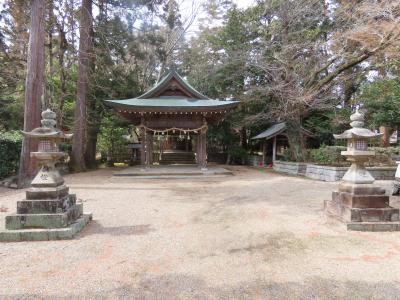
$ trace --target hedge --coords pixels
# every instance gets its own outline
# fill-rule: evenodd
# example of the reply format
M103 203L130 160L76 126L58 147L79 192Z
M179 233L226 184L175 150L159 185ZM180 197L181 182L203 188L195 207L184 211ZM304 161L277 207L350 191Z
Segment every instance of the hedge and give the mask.
M346 150L346 147L340 146L322 146L317 149L309 149L307 155L307 161L312 163L324 165L347 165L350 163L346 161L346 157L341 155L341 151ZM389 147L385 148L381 147L370 147L369 150L375 151L375 156L371 157L366 165L374 166L389 165L396 165L394 157L400 155L400 147Z
M22 142L23 137L19 132L13 131L8 132L0 132L0 179L4 178L17 173L18 169Z

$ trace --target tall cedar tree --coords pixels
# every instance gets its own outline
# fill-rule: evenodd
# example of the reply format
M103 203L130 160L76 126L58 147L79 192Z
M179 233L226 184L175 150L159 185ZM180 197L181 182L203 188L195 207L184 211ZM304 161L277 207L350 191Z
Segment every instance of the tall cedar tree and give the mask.
M32 0L31 5L31 19L28 56L27 61L27 71L25 93L24 127L24 131L29 131L40 126L41 112L41 99L43 92L43 87L45 63L44 51L45 45L45 0ZM34 160L30 158L30 152L36 151L38 145L36 141L26 137L23 142L21 153L19 176L19 185L21 186L25 181L33 176L36 168Z
M74 115L75 116L72 155L72 166L75 171L82 171L86 169L85 157L85 153L87 134L87 109L89 93L89 86L90 68L93 50L92 34L93 32L92 7L92 0L83 0L81 8L80 33L79 52L79 60L77 86L77 97Z

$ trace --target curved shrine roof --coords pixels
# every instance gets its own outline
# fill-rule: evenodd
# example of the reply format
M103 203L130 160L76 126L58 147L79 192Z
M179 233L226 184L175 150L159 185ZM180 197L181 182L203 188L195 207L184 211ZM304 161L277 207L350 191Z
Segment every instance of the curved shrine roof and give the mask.
M238 101L227 101L207 99L198 99L176 96L161 96L163 97L145 99L137 98L121 100L107 100L108 104L114 107L119 107L124 109L129 108L134 108L163 109L177 109L190 110L196 108L200 109L203 108L221 108L221 109L233 107L237 105Z
M171 71L155 86L147 92L137 98L118 100L106 100L106 103L110 106L120 110L137 111L203 111L224 110L236 107L239 103L239 101L226 100L213 100L202 94L196 90L175 71Z

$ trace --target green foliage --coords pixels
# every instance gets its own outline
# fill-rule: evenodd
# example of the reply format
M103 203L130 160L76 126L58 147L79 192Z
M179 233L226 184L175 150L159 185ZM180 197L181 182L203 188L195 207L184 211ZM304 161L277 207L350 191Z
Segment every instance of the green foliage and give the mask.
M106 155L109 162L122 162L123 159L129 151L126 146L127 142L122 136L127 134L128 123L124 121L114 115L109 115L104 118L102 123L100 127L100 131L97 146L98 151Z
M210 126L207 134L208 144L208 152L224 152L233 145L239 143L239 137L233 132L231 127L231 123L226 121L221 122Z
M315 163L319 164L328 165L338 165L345 164L346 162L346 158L341 155L341 151L347 150L346 149L346 147L342 146L323 146L321 147L316 149L312 149L308 150L308 160Z
M397 77L396 79L380 79L365 85L362 89L358 100L365 105L364 106L367 110L371 125L377 127L383 125L393 128L400 128L400 81Z
M309 162L322 165L330 165L334 166L349 165L349 163L344 156L341 155L341 151L345 151L347 147L343 146L321 146L320 148L314 149L309 149L307 157ZM389 147L385 148L381 147L371 147L370 150L375 151L375 155L369 159L368 165L372 166L389 165L395 165L394 156L400 155L400 147Z
M400 148L398 147L371 147L370 149L375 152L375 156L370 160L370 164L377 165L396 165L394 157L400 155Z
M10 131L8 132L4 132L0 133L0 178L4 178L13 174L17 173L18 169L20 155L23 136L19 132L15 131Z
M248 155L247 151L241 147L237 146L234 146L228 150L228 154L231 156L231 160L236 163L241 163L242 165L245 161Z
M334 139L333 134L340 133L349 128L349 118L352 111L349 107L344 109L326 110L318 110L312 111L309 117L304 120L304 127L310 130L313 135L312 139L309 139L309 145L314 147L318 147L321 145L336 145L341 142Z
M365 71L384 58L386 65L382 66L382 74L398 75L398 65L394 64L389 52L381 47L365 45L361 42L380 40L351 36L357 33L364 37L363 28L373 27L381 19L373 17L381 13L370 12L367 7L360 6L364 1L356 1L349 7L339 1L328 7L326 1L258 0L246 9L239 9L232 0L208 0L203 3L208 14L201 23L198 34L192 35L190 41L185 39L184 32L188 24L179 9L179 1L114 0L110 1L97 1L93 31L93 50L88 103L87 128L92 142L100 131L98 148L115 156L122 147L121 135L126 134L128 125L111 116L103 100L135 97L151 87L165 68L176 66L197 89L212 98L242 100L241 105L222 123L210 125L208 140L210 150L237 152L240 142L245 148L248 136L277 121L295 121L297 125L287 132L293 145L291 156L301 157L306 143L302 139L298 124L302 124L315 135L310 146L339 144L332 138L332 133L339 133L348 127L349 110L334 108L342 99L346 106L361 83L362 89L359 101L367 108L372 126L387 125L394 128L400 126L400 85L398 79L383 79L362 85L366 80ZM43 103L57 112L62 129L73 129L78 63L79 39L76 35L79 24L80 1L49 1L53 8L46 9L46 61ZM29 29L29 1L6 0L0 16L0 130L15 130L23 127L24 87ZM315 149L312 155L316 161L329 161L330 153ZM363 21L353 19L363 17L362 8L368 17ZM359 62L369 55L370 59L362 66ZM383 35L383 41L397 34ZM384 44L399 46L392 40ZM387 53L379 58L375 53ZM382 49L374 52L367 49Z

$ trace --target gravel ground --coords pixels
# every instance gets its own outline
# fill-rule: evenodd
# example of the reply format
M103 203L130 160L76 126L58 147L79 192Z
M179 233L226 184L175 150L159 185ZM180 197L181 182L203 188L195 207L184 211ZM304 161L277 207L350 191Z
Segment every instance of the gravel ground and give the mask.
M400 299L400 233L375 233L347 232L341 227L327 224L322 214L323 200L328 199L336 184L279 175L272 172L243 167L234 167L234 176L213 178L169 179L158 180L112 177L112 170L102 170L66 176L67 183L83 202L85 211L93 212L94 219L75 240L61 241L6 243L0 244L0 299L192 299ZM16 201L24 196L23 191L0 190L0 205L12 212L16 209ZM4 229L4 218L7 212L0 212L0 227ZM390 181L378 182L390 189ZM399 200L393 199L393 206L399 206Z

